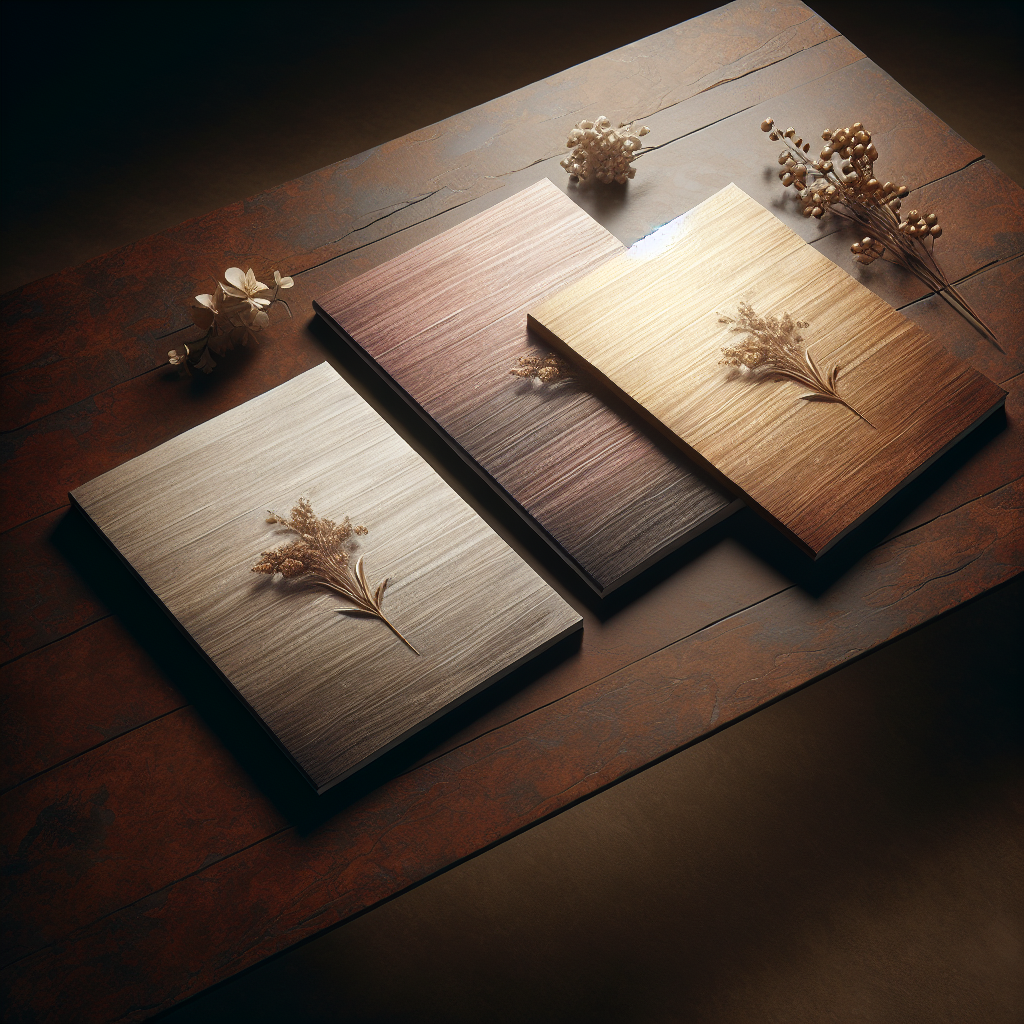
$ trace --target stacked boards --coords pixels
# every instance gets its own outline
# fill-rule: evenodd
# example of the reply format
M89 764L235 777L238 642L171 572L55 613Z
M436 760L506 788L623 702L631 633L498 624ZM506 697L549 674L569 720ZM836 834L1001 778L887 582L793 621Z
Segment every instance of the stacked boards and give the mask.
M813 558L818 557L1005 400L1005 392L962 363L732 185L628 250L545 180L323 296L316 311L602 596L748 501ZM583 625L580 616L540 579L326 363L84 485L71 497L286 752L312 786L321 793L461 702ZM313 510L337 528L336 563L352 593L309 555L313 527L288 531Z

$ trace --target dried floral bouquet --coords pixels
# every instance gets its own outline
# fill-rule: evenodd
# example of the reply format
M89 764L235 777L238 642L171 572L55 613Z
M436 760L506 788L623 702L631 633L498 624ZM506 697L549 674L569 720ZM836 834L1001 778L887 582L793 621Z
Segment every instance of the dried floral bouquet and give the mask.
M740 302L736 317L720 316L719 323L730 325L730 332L744 335L743 339L723 347L720 363L739 368L740 372L772 379L788 380L807 388L807 392L799 396L802 400L831 402L843 405L869 425L874 426L839 394L837 388L840 366L834 365L826 375L822 373L808 350L800 331L810 326L806 321L794 321L788 312L780 316L760 317L749 303Z
M867 266L880 257L909 271L948 303L999 348L998 342L989 328L948 279L934 256L934 243L943 233L936 214L911 210L901 219L902 200L910 193L908 187L876 179L873 165L880 155L869 131L860 122L838 129L826 129L820 134L824 144L817 157L809 158L811 143L803 141L792 127L782 131L769 116L760 125L772 141L782 141L786 148L778 155L779 175L784 187L795 187L806 217L820 218L829 211L853 223L863 236L850 247L857 261Z
M280 524L298 535L299 539L277 549L262 552L258 563L252 567L252 572L273 576L279 574L290 579L302 577L329 588L344 597L352 606L337 609L340 613L377 618L382 621L415 653L420 653L385 615L381 604L388 584L388 578L373 589L366 578L361 555L352 570L350 558L355 536L368 534L367 527L352 525L348 516L340 524L315 514L308 499L301 497L288 518L269 512L266 523Z
M284 277L275 269L273 289L258 280L251 267L246 273L234 266L224 272L225 282L218 282L215 292L197 295L190 310L194 323L206 332L202 338L177 350L168 351L169 362L189 373L195 368L209 374L217 364L213 355L222 356L239 344L246 345L257 340L255 335L269 325L270 320L267 309L279 301L291 315L290 307L279 295L280 291L291 288L295 281L290 277Z

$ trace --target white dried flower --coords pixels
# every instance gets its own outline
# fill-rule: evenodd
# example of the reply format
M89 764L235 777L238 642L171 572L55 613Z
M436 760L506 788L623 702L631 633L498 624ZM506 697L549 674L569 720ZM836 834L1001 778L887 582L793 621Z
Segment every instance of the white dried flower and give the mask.
M269 292L269 288L264 284L256 279L254 272L251 268L243 273L240 268L232 267L225 271L224 277L227 284L219 285L223 292L230 297L247 300L264 306L269 305L269 300L257 297L263 292Z
M636 122L620 123L617 128L613 128L608 118L601 115L593 121L583 120L574 127L567 140L567 146L573 152L561 161L560 165L575 179L585 181L593 177L604 183L616 182L621 184L635 176L635 168L630 165L645 150L641 138L650 132L647 126L635 127Z
M280 290L293 287L294 281L274 270L274 290L257 279L252 269L244 272L239 267L231 267L224 272L225 283L219 283L214 292L196 295L190 311L194 323L207 333L198 342L183 346L182 351L172 350L168 353L169 363L188 372L195 368L210 373L216 364L213 355L223 355L238 344L246 345L256 339L255 334L269 326L270 318L266 310L275 302L281 302L291 315L289 305L277 296Z

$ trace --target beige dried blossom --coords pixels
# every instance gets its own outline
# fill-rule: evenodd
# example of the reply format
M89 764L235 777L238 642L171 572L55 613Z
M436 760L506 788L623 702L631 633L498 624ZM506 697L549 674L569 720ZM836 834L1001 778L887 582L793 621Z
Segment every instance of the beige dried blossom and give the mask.
M387 578L372 590L366 576L361 555L353 568L350 563L355 537L368 534L365 526L353 526L347 516L340 524L315 514L308 499L301 497L288 518L268 512L267 524L280 524L298 535L299 539L281 547L263 552L251 571L272 576L279 574L288 579L305 577L342 595L353 606L336 609L345 614L373 617L382 621L415 653L419 653L383 613L382 602L388 583Z
M860 121L838 129L826 128L821 134L823 145L817 157L810 157L811 143L800 138L793 127L781 130L769 116L760 125L772 141L782 141L786 147L778 154L778 175L784 187L794 187L805 217L820 219L829 211L855 225L861 238L850 246L855 259L865 266L880 258L909 270L999 347L994 335L948 279L935 258L934 243L943 233L936 214L911 210L904 216L899 211L910 190L905 185L877 179L874 166L880 155L871 134Z
M509 371L511 375L524 379L532 379L544 385L562 385L576 382L577 378L570 363L560 357L553 355L545 356L523 356L519 358L517 366Z
M560 165L576 180L585 181L593 177L604 183L616 182L621 184L635 176L635 168L630 165L640 155L647 151L640 139L650 132L647 126L635 127L636 122L622 123L615 129L607 117L600 116L593 121L587 120L580 121L570 132L566 145L573 152L561 161Z
M807 388L808 392L799 396L803 400L841 403L864 420L864 417L839 395L837 388L840 367L836 364L826 375L821 372L812 357L800 331L810 326L807 322L793 319L788 312L780 316L759 316L749 303L740 302L736 317L720 316L719 323L731 325L730 332L744 335L743 339L722 348L723 357L719 364L739 367L741 372L770 379L789 380Z
M293 287L294 280L274 271L275 284L273 289L258 280L251 268L245 272L235 266L224 271L225 283L218 283L214 292L197 295L190 311L194 324L207 333L196 342L184 345L181 350L171 350L168 354L170 364L181 367L187 373L196 368L210 374L216 364L214 356L222 356L239 344L246 345L257 340L255 336L271 322L267 310L274 302L282 302L291 317L289 305L279 297L279 291Z

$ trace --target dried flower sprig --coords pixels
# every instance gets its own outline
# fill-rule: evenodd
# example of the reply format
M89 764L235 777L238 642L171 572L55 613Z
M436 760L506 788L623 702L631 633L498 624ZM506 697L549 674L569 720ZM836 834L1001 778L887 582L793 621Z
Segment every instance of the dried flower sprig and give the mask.
M779 175L784 187L795 186L804 216L820 219L829 211L855 224L861 236L850 248L856 260L867 266L880 257L911 272L948 303L999 348L995 335L950 282L934 256L934 243L943 233L936 214L912 210L901 216L900 209L910 189L889 181L881 182L875 177L874 164L880 155L870 133L860 121L839 129L826 129L820 134L824 144L816 158L809 157L811 144L798 137L794 128L780 130L769 116L760 125L772 141L782 141L786 148L778 155Z
M279 295L280 291L291 288L295 281L290 277L284 277L275 269L273 289L258 280L251 268L245 272L235 266L224 271L225 283L218 282L214 293L197 295L190 310L194 323L206 332L199 341L184 345L181 350L168 351L169 363L189 373L195 368L209 374L217 364L213 355L222 356L239 344L246 345L257 340L255 335L269 325L270 320L267 309L276 302L282 302L291 317L290 307Z
M719 323L732 325L729 332L745 335L743 339L722 348L723 357L719 364L738 367L744 372L768 378L788 380L807 388L808 392L799 396L803 400L832 402L844 405L867 423L866 419L839 394L837 388L840 367L836 364L825 375L821 372L807 348L800 330L811 326L807 322L793 320L788 312L780 316L760 317L749 303L740 302L736 317L720 316Z
M373 617L383 621L414 653L420 654L387 617L382 610L382 602L388 583L387 578L372 590L366 576L361 555L357 560L353 571L349 561L355 537L369 533L365 526L353 526L347 516L340 524L315 514L308 499L301 497L288 518L269 512L266 523L279 524L299 535L299 539L279 548L262 552L258 563L252 567L252 572L274 576L279 573L286 578L305 577L342 595L353 606L337 609L340 613Z
M650 129L646 126L634 127L638 122L622 123L615 129L607 117L600 116L593 120L584 120L575 125L569 135L566 146L574 151L559 163L575 180L586 181L592 176L602 183L616 182L621 184L635 176L636 169L630 164L651 147L644 148L641 138L649 133Z
M578 378L569 362L555 355L543 356L523 356L519 358L517 366L508 372L515 377L526 379L532 379L543 385L557 386L576 382Z

